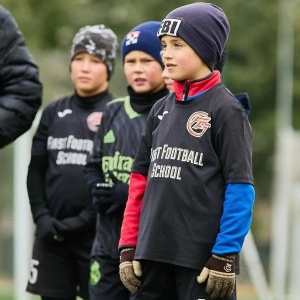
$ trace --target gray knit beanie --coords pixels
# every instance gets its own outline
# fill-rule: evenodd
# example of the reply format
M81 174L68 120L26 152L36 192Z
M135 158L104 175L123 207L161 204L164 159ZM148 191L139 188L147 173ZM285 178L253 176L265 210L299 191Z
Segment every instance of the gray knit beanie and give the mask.
M115 64L116 54L118 47L117 37L115 33L109 28L102 24L92 26L88 25L80 28L73 39L70 51L71 61L72 61L75 55L79 53L85 52L96 56L102 60L107 66L109 77L113 74Z
M216 63L220 60L228 39L230 30L230 26L227 18L223 10L214 4L201 2L197 2L191 4L185 5L171 11L162 22L157 34L160 39L164 35L178 36L183 39L199 56L212 71Z

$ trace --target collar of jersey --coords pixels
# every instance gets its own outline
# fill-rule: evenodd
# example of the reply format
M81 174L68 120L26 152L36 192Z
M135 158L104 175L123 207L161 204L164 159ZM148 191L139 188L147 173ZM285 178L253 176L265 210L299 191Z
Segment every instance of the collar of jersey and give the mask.
M130 98L128 95L125 99L124 103L124 107L125 111L129 118L130 119L134 119L134 118L142 116L144 114L140 114L135 111L132 107L130 103Z
M88 107L88 108L96 104L101 100L108 95L108 90L106 90L98 94L92 96L86 97L82 97L78 95L76 91L75 92L75 100L80 106L84 107Z
M219 71L213 71L213 72L208 75L208 76L203 78L199 80L193 81L189 80L183 81L174 81L173 83L174 89L176 96L176 100L181 101L186 101L191 100L201 95L211 88L217 84L221 82L221 76Z

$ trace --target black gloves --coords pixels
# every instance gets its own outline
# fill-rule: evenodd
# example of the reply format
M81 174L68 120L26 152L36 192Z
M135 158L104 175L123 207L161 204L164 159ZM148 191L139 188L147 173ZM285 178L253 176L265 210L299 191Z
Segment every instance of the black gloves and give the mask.
M45 242L56 242L54 241L60 242L64 240L64 238L61 234L60 235L56 229L56 225L60 222L48 214L45 214L41 216L36 220L36 234L38 238Z
M230 297L232 295L235 285L235 260L236 256L235 254L231 255L224 256L220 256L213 254L206 264L199 276L197 278L198 283L202 283L208 278L206 287L205 292L210 295L210 298L213 299L226 297Z
M120 262L119 270L120 278L125 287L132 293L136 293L141 285L141 281L137 278L142 275L141 265L140 262L134 260L134 258L135 248L126 248L121 251Z
M97 212L101 214L105 214L107 210L110 206L113 193L112 192L112 186L111 184L103 183L97 183L92 189L91 193L92 195L92 200L93 206L96 210Z
M97 183L92 190L92 198L93 204L97 211L101 214L111 215L118 212L123 212L125 208L128 196L128 186L126 183L119 181L111 172L110 176L114 183L114 185L109 184L105 183Z
M55 227L60 234L65 235L73 234L82 232L86 230L90 227L95 227L96 221L96 214L93 209L89 208L87 208L81 212L78 216L66 218L60 221L56 222Z
M56 228L58 232L59 232L62 234L68 234L82 232L85 227L85 222L78 216L74 217L72 217L66 218L61 221L55 225Z

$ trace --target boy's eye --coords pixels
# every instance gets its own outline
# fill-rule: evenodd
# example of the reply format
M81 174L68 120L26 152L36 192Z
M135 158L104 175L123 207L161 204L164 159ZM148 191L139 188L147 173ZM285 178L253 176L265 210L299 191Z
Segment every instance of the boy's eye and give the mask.
M177 42L175 44L174 42L174 47L181 47L183 45L181 43Z
M148 63L152 61L152 59L145 59L141 61L144 63Z

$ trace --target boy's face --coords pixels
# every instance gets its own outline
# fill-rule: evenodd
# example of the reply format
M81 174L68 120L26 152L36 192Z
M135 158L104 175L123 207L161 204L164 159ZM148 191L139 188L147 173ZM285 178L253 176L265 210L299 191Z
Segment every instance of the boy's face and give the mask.
M78 53L73 59L70 66L71 74L71 78L77 92L79 96L84 97L88 97L93 96L102 92L106 90L108 86L108 73L106 65L97 56L86 53Z
M162 75L164 79L165 84L167 88L170 91L168 92L173 92L174 90L173 85L173 81L170 77L170 75L166 67L165 67L163 71Z
M204 77L210 74L211 72L207 65L203 61L189 45L181 38L172 36L165 35L161 38L161 42L163 51L162 57L165 64L166 68L169 73L170 77L174 80L178 81L187 80L196 80Z
M153 57L146 53L142 51L135 50L130 52L125 56L124 61L124 72L128 83L133 89L137 93L153 93L158 91L164 87L164 81L162 75L163 70L161 66Z

